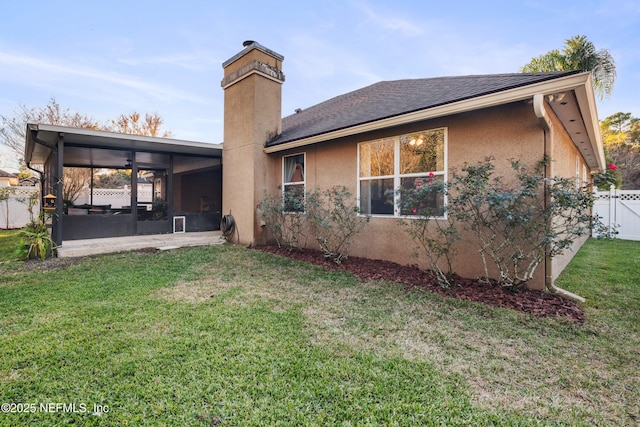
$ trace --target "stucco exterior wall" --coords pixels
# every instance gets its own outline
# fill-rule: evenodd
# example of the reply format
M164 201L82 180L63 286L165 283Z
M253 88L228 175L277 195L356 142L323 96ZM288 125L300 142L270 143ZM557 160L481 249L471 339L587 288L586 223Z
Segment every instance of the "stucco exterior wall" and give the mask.
M355 195L357 191L357 149L358 143L386 136L393 136L415 131L446 127L448 132L447 149L448 171L461 166L466 162L479 162L490 156L495 157L496 174L507 177L512 173L510 160L519 159L533 165L544 156L544 133L530 105L523 101L507 105L398 127L295 149L270 155L270 163L278 178L282 180L282 156L306 152L306 180L307 190L329 188L336 185L344 185ZM376 259L384 259L406 265L417 264L426 269L427 264L423 256L417 259L413 255L415 246L398 222L398 218L374 216L352 246L351 255ZM466 237L458 246L459 251L455 267L457 274L468 277L476 277L484 273L483 266L476 247ZM540 266L530 286L541 289L544 284L544 266ZM490 271L495 276L495 270Z
M577 179L577 185L589 185L592 183L591 172L588 165L579 150L575 145L558 119L552 112L549 116L551 123L550 139L552 163L551 164L551 175ZM554 281L569 263L576 253L589 237L589 234L575 240L571 248L567 249L562 255L556 256L551 260L551 271L548 273Z

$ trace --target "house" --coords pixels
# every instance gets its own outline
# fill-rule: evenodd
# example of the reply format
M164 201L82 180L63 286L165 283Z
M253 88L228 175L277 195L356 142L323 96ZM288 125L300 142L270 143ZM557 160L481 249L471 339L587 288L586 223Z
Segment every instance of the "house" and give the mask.
M283 56L253 41L246 41L241 51L223 63L224 75L221 85L224 91L223 212L234 214L243 245L265 244L268 237L254 208L265 193L297 186L308 190L343 185L358 197L362 211L372 215L371 221L352 246L351 255L408 264L417 262L412 256L413 245L398 223L399 212L384 195L406 182L430 175L446 182L453 169L494 155L497 175L509 173L511 159L520 159L534 165L546 154L554 160L546 171L551 176L564 176L590 182L590 174L604 169L605 164L590 73L567 72L485 75L385 81L330 99L281 119L281 87L285 80L282 68ZM402 170L400 155L403 146L421 141L437 154L431 168ZM461 245L456 271L463 276L476 277L483 271L475 245ZM556 278L575 253L567 250L564 256L552 258L529 285L541 289L547 280ZM383 168L379 159L386 156ZM576 242L576 250L585 239Z
M224 92L224 141L222 145L207 144L32 124L28 126L25 159L31 164L44 165L46 192L62 195L61 175L67 166L130 168L134 177L139 171L150 171L168 203L166 214L153 223L129 210L74 217L66 215L58 196L53 227L54 238L59 243L66 239L169 232L172 217L187 212L195 222L212 210L219 214L197 230L215 226L221 215L233 215L240 244L255 245L267 243L270 238L255 207L265 194L290 189L326 189L342 184L357 196L362 210L373 217L351 248L351 255L414 264L412 244L398 223L399 211L385 194L405 183L415 183L427 176L447 182L452 169L494 156L497 175L510 172L510 159L519 159L533 165L546 155L554 159L545 172L550 176L566 176L585 182L605 167L590 73L569 72L485 75L385 81L345 94L282 118L281 101L284 57L254 41L246 41L242 50L223 63L222 88ZM461 276L476 277L483 271L475 246L461 244L456 270ZM557 276L575 253L569 251L545 264L530 285L538 289ZM433 159L429 166L402 168L403 146L428 147ZM140 204L132 191L130 207ZM204 212L203 200L212 205ZM575 243L576 250L585 240Z
M16 174L8 172L5 171L0 169L0 187L15 186L18 184L18 178Z
M33 187L37 186L39 183L39 179L33 176L28 176L30 177L25 177L20 179L18 184L19 186L28 187Z

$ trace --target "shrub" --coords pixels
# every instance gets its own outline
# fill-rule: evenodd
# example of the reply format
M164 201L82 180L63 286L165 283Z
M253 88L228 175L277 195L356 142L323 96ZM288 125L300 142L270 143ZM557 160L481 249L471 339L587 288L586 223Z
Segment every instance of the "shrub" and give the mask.
M36 259L44 260L55 255L56 246L49 234L43 215L38 219L32 221L20 231L20 240L17 252L18 256L22 259Z
M305 217L304 212L304 196L290 192L284 193L280 192L276 194L265 194L263 199L257 204L258 214L265 221L265 225L276 241L278 247L286 246L290 250L302 250L306 245L307 237L304 230Z
M337 264L348 257L349 248L356 236L370 220L370 215L359 216L359 208L355 199L345 186L337 186L330 189L323 191L317 189L307 194L306 203L306 214L311 231L325 258L330 259Z
M487 256L493 261L500 274L499 281L506 287L516 287L530 280L539 264L543 262L546 256L553 257L561 254L580 236L588 235L595 221L591 214L594 197L589 189L576 187L574 178L545 177L543 171L549 159L544 158L532 171L519 161L511 161L517 181L512 185L507 185L502 177L493 177L494 166L489 157L483 162L464 166L461 173L453 172L449 201L451 214L465 226L475 237L484 266L486 276L488 280Z
M453 262L457 252L453 244L461 239L454 223L454 218L450 215L445 215L445 208L443 204L437 202L446 191L446 186L442 180L429 179L424 182L419 182L414 188L405 188L401 187L396 190L399 201L399 208L404 217L400 222L412 240L417 244L416 251L416 257L420 252L427 257L431 271L435 274L440 285L444 287L450 287L449 279L454 273ZM439 261L444 258L446 265L445 272L440 268Z

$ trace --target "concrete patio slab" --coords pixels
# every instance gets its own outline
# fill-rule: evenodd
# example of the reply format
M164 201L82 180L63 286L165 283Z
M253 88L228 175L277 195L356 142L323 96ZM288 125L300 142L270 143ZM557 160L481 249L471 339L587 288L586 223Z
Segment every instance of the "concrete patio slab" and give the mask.
M220 231L212 231L208 232L199 232L120 237L77 240L64 241L62 245L58 248L58 257L62 258L73 257L79 257L91 255L139 250L145 248L154 248L160 250L166 250L184 247L201 246L221 244L225 242Z

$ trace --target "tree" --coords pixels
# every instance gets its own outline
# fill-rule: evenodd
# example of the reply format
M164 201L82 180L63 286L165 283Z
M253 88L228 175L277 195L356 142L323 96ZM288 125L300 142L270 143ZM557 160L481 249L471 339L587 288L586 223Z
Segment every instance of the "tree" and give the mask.
M130 170L108 170L108 173L104 173L96 174L94 178L94 188L122 188L126 185L130 185L131 181L131 174Z
M90 181L91 177L91 170L87 168L71 167L65 167L63 173L64 178L63 181L63 201L69 205L74 203L82 191Z
M519 70L524 73L531 72L543 72L576 70L588 72L592 74L594 89L601 99L611 94L616 76L615 62L609 51L605 49L597 50L594 44L583 35L577 35L565 41L564 47L560 50L553 50L543 55L534 58Z
M128 115L122 114L115 120L111 120L106 130L123 133L150 136L156 137L158 136L166 138L171 136L170 131L161 131L160 128L164 120L156 113L150 114L145 114L143 119L138 112L134 112Z
M9 200L12 194L14 194L14 187L7 186L3 187L0 187L0 202L4 205L6 225L5 224L5 229L9 229Z
M75 112L71 112L70 109L62 109L53 96L46 106L29 108L24 105L20 105L19 110L15 112L15 117L0 116L2 126L0 129L0 143L6 146L19 156L19 159L23 160L26 128L27 123L37 123L66 126L79 128L98 129L101 127L99 122L88 116Z
M0 116L2 126L0 130L0 143L8 147L22 159L24 154L24 147L26 127L27 123L37 123L116 132L150 136L170 137L170 132L161 130L163 120L157 113L140 115L140 113L122 114L114 120L108 120L104 124L87 115L76 112L72 112L69 108L63 109L53 96L46 106L29 108L21 104L14 117Z
M625 113L619 112L607 117L601 121L600 127L603 144L607 155L608 170L596 176L596 183L599 179L605 183L598 186L602 189L607 189L611 183L623 189L640 189L640 119L632 116L632 113ZM605 178L615 173L619 176L619 181L615 182L607 182Z
M128 115L122 114L116 119L102 123L86 115L74 112L69 109L63 109L53 96L45 107L28 108L22 104L14 117L0 116L2 124L0 131L0 143L6 146L18 155L22 163L23 159L26 127L27 123L34 123L56 125L133 134L139 135L169 137L171 132L160 130L163 120L157 113L145 114L143 119L139 113L135 112ZM72 203L90 180L90 170L79 168L65 168L63 186L63 200Z

